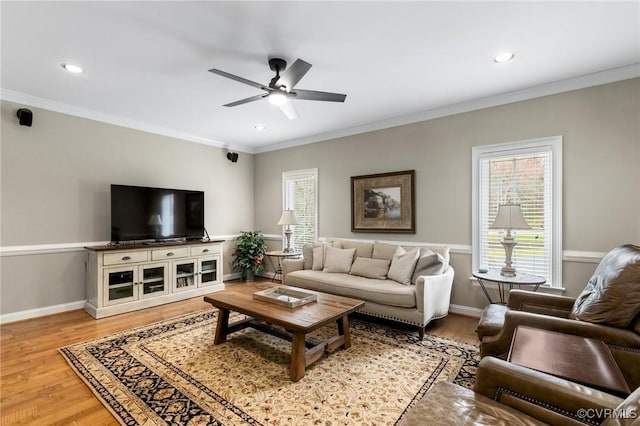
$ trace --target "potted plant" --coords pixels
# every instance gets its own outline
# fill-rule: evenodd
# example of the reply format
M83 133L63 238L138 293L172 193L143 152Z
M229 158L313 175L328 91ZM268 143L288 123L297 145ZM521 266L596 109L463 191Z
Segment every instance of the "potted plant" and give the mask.
M240 271L244 280L252 281L256 273L260 272L264 270L264 256L267 250L267 246L260 231L244 231L237 239L235 257L232 263L232 268Z

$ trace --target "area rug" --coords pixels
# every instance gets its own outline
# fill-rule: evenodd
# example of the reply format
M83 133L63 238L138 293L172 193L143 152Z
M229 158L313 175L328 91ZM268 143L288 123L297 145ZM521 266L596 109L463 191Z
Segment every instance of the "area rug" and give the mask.
M225 344L213 345L218 310L210 310L176 318L109 336L61 348L61 354L118 421L124 425L357 425L393 425L399 423L408 409L437 381L450 381L468 387L473 384L479 359L477 347L429 335L418 342L417 333L355 319L350 322L352 346L345 350L338 350L308 367L303 378L295 384L289 380L290 342L247 328L231 335ZM318 330L316 338L335 333L334 324ZM231 313L232 322L244 316Z

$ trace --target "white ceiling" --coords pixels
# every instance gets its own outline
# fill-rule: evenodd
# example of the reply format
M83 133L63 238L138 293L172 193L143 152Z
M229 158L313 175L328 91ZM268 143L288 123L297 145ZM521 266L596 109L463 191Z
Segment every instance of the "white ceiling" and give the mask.
M302 2L0 2L2 50L1 78L2 98L190 140L254 153L418 120L475 107L500 102L593 84L589 74L612 80L640 75L640 2ZM214 67L265 84L273 76L266 59L278 55L291 63L299 57L314 65L296 88L347 93L346 103L293 100L300 117L292 122L265 100L226 109L223 104L261 93L256 89L207 72ZM494 64L493 57L503 50L513 50L516 59L506 64ZM75 76L59 67L63 61L78 64L87 71ZM253 128L258 122L267 127L261 133Z

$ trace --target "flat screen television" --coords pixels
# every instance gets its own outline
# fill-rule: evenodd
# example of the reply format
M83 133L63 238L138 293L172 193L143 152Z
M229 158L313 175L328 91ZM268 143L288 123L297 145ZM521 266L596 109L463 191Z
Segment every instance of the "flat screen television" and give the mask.
M120 242L149 240L158 241L185 239L189 240L202 239L204 235L204 192L198 191L119 185L111 184L111 242Z

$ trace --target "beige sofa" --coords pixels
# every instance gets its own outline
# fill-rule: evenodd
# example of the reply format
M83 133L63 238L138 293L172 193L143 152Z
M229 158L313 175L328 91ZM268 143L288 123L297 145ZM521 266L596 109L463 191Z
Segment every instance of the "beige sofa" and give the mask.
M449 247L400 245L405 254L398 254L399 245L385 242L327 238L324 242L305 245L302 259L288 259L283 262L283 284L364 300L366 305L358 312L365 314L413 325L418 327L420 339L424 337L424 328L432 320L444 317L448 314L454 271L449 264ZM417 249L418 255L416 262L411 267L411 262ZM340 261L333 261L340 256ZM323 256L322 262L319 256Z

